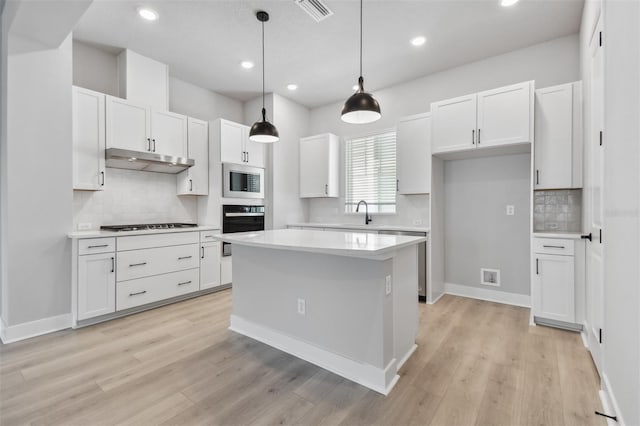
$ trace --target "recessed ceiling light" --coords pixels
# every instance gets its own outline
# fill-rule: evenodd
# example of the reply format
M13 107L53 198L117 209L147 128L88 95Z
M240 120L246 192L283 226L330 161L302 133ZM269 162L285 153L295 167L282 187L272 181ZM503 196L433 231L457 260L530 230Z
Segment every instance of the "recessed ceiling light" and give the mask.
M295 84L288 84L287 87L288 90L293 91L297 90L298 88L299 87Z
M516 4L519 0L501 0L501 6L506 7L512 6L512 5Z
M422 36L418 36L411 39L410 42L413 46L422 46L426 41L426 37ZM506 0L502 0L504 1Z
M147 8L139 8L138 11L139 16L146 20L150 21L154 21L158 19L158 14L155 10Z
M250 69L254 67L254 63L250 61L242 61L241 64L242 67L246 69Z

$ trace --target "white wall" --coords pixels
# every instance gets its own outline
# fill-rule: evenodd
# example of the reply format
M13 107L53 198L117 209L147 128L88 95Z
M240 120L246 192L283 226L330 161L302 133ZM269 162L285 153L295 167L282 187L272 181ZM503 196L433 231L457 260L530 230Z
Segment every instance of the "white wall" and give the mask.
M59 48L10 54L8 58L8 75L6 137L4 150L6 161L3 165L5 179L2 203L6 220L3 234L6 250L3 265L3 300L7 305L2 314L7 326L59 315L70 312L71 245L66 235L72 229L71 94L72 72L72 42L69 36ZM23 46L24 42L11 35L8 42Z
M173 77L169 78L169 107L170 111L207 121L211 121L221 117L235 122L241 122L243 118L243 104L238 101Z
M526 295L530 293L529 263L530 259L530 166L531 154L521 154L445 162L444 180L445 216L445 275L447 283L457 284ZM480 284L480 268L500 269L501 273L501 286L497 288ZM515 215L506 217L506 205L515 205Z
M114 96L118 96L117 65L115 55L73 39L73 84L79 86Z
M310 126L310 134L331 132L341 136L348 137L393 127L400 117L429 111L431 102L529 80L535 80L537 88L579 80L579 62L578 35L572 35L468 64L374 92L374 94L380 103L383 117L377 122L367 125L349 125L340 121L341 102L317 108L311 111ZM414 220L420 220L424 224L428 223L428 196L398 196L397 216L379 216L374 218L375 223L412 225ZM309 214L310 221L327 221L350 222L361 218L343 214L343 198L335 200L329 199L315 199L310 201ZM344 93L346 99L350 93ZM344 179L340 185L344 187Z

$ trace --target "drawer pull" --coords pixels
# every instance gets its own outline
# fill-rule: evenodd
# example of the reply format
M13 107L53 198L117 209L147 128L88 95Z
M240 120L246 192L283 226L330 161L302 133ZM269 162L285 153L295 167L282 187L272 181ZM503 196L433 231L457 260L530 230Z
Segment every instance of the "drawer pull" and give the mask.
M543 245L544 248L552 248L561 249L565 249L565 246L549 245Z
M129 293L130 298L132 296L141 295L147 293L147 292L148 291L144 290L139 292Z
M212 235L205 235L204 238L214 238L214 236Z
M130 264L129 267L142 266L147 264L147 262L142 262L140 263Z
M190 256L186 256L178 257L178 260L183 260L192 258L191 254Z
M190 280L188 281L178 283L178 286L187 285L187 284L191 284L193 282Z
M109 272L114 273L115 271L115 258L113 257L111 257L111 271Z
M88 249L97 248L101 248L108 247L108 244L103 244L99 245L92 245L88 246Z

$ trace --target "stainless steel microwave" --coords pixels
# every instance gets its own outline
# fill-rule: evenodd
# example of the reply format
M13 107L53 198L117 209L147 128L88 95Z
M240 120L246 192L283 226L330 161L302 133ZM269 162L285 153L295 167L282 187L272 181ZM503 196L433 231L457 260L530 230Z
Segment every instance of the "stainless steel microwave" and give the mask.
M264 169L260 168L234 164L227 163L223 163L223 197L232 198L249 198L264 199Z

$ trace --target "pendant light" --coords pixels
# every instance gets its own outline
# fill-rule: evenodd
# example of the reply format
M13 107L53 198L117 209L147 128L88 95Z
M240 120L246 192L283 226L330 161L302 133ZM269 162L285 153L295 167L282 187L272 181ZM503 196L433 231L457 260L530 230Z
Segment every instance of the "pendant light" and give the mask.
M257 19L262 23L262 121L258 121L254 123L250 130L249 139L256 142L267 143L275 142L279 140L279 134L277 128L266 119L265 98L265 79L264 28L264 23L269 20L269 14L264 11L258 11L256 15Z
M363 83L364 81L362 74L362 49L363 43L362 6L362 0L360 0L360 75L358 81L358 89L352 96L348 98L343 107L341 115L341 120L348 123L359 124L371 123L381 118L380 107L378 103L372 95L364 91Z

